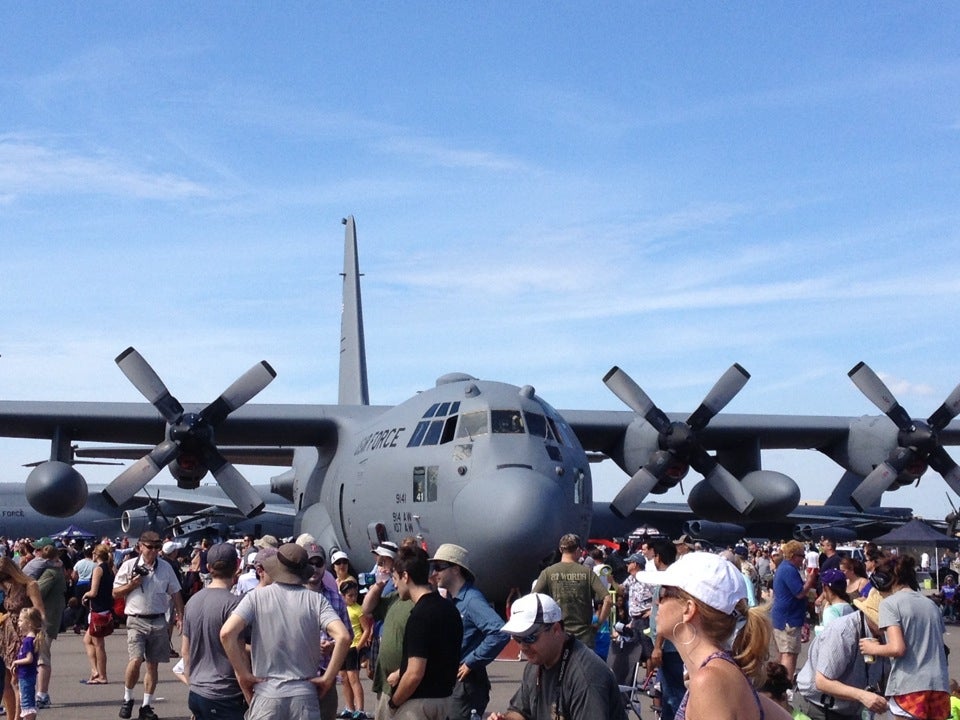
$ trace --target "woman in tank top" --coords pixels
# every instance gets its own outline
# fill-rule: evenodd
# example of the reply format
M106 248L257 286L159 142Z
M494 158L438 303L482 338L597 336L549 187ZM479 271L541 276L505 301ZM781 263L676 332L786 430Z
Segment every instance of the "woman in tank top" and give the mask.
M790 715L768 697L759 695L755 688L763 683L772 628L765 611L759 608L748 608L744 576L734 565L722 557L706 552L692 552L684 555L674 564L650 577L642 572L636 575L638 581L660 585L659 607L657 629L676 646L689 673L689 684L674 720L790 720Z

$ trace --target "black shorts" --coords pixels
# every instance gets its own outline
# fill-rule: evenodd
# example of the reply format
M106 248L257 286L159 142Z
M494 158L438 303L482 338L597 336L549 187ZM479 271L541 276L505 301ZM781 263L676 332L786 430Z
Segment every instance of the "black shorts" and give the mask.
M359 663L360 659L358 649L357 647L350 647L345 658L342 668L345 671L358 671L360 667Z

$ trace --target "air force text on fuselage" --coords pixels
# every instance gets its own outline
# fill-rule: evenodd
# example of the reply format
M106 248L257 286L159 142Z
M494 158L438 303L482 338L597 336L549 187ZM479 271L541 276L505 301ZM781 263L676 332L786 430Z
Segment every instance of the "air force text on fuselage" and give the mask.
M405 431L405 427L398 427L374 432L364 437L358 445L354 453L355 456L365 452L376 450L398 447L398 441L401 434Z

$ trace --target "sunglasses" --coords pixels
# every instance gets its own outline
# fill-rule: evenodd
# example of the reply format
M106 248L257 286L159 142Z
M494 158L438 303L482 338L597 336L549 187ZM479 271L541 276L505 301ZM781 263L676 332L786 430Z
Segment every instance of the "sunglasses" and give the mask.
M154 550L161 550L162 548L162 544L153 544L141 543L142 546L147 549Z
M453 566L451 564L439 562L430 563L430 571L434 573L442 572L448 569Z
M541 626L537 631L529 633L525 635L511 635L512 639L519 644L528 645L534 644L549 626Z

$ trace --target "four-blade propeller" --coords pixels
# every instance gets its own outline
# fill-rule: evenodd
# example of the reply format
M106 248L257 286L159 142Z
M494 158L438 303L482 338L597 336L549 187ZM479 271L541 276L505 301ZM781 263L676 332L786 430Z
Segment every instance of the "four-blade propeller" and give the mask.
M165 419L169 427L167 437L145 456L128 468L104 489L103 493L109 501L118 506L128 501L167 465L186 453L198 459L214 476L219 485L241 513L250 518L265 507L262 498L236 468L222 456L214 441L214 432L229 414L253 398L273 380L276 374L266 361L258 363L240 377L215 400L198 413L185 413L182 405L170 393L160 378L139 352L130 347L115 359L124 374Z
M697 435L719 411L723 409L743 387L749 378L749 373L738 364L734 364L724 374L709 392L701 404L689 417L686 422L672 422L625 372L615 366L604 377L603 381L617 397L654 427L660 435L660 450L652 454L647 463L638 470L623 487L610 505L612 511L621 518L634 511L646 496L664 478L670 467L678 462L687 463L703 475L707 481L734 509L743 514L749 513L756 503L751 493L702 446Z
M941 474L954 492L960 494L960 469L941 444L938 434L960 411L960 384L953 390L944 402L925 422L913 420L878 376L864 362L860 362L847 373L851 379L867 398L894 422L899 430L898 445L886 460L875 467L851 495L850 500L857 509L862 510L877 503L884 492L892 486L901 472L911 464L925 463Z

